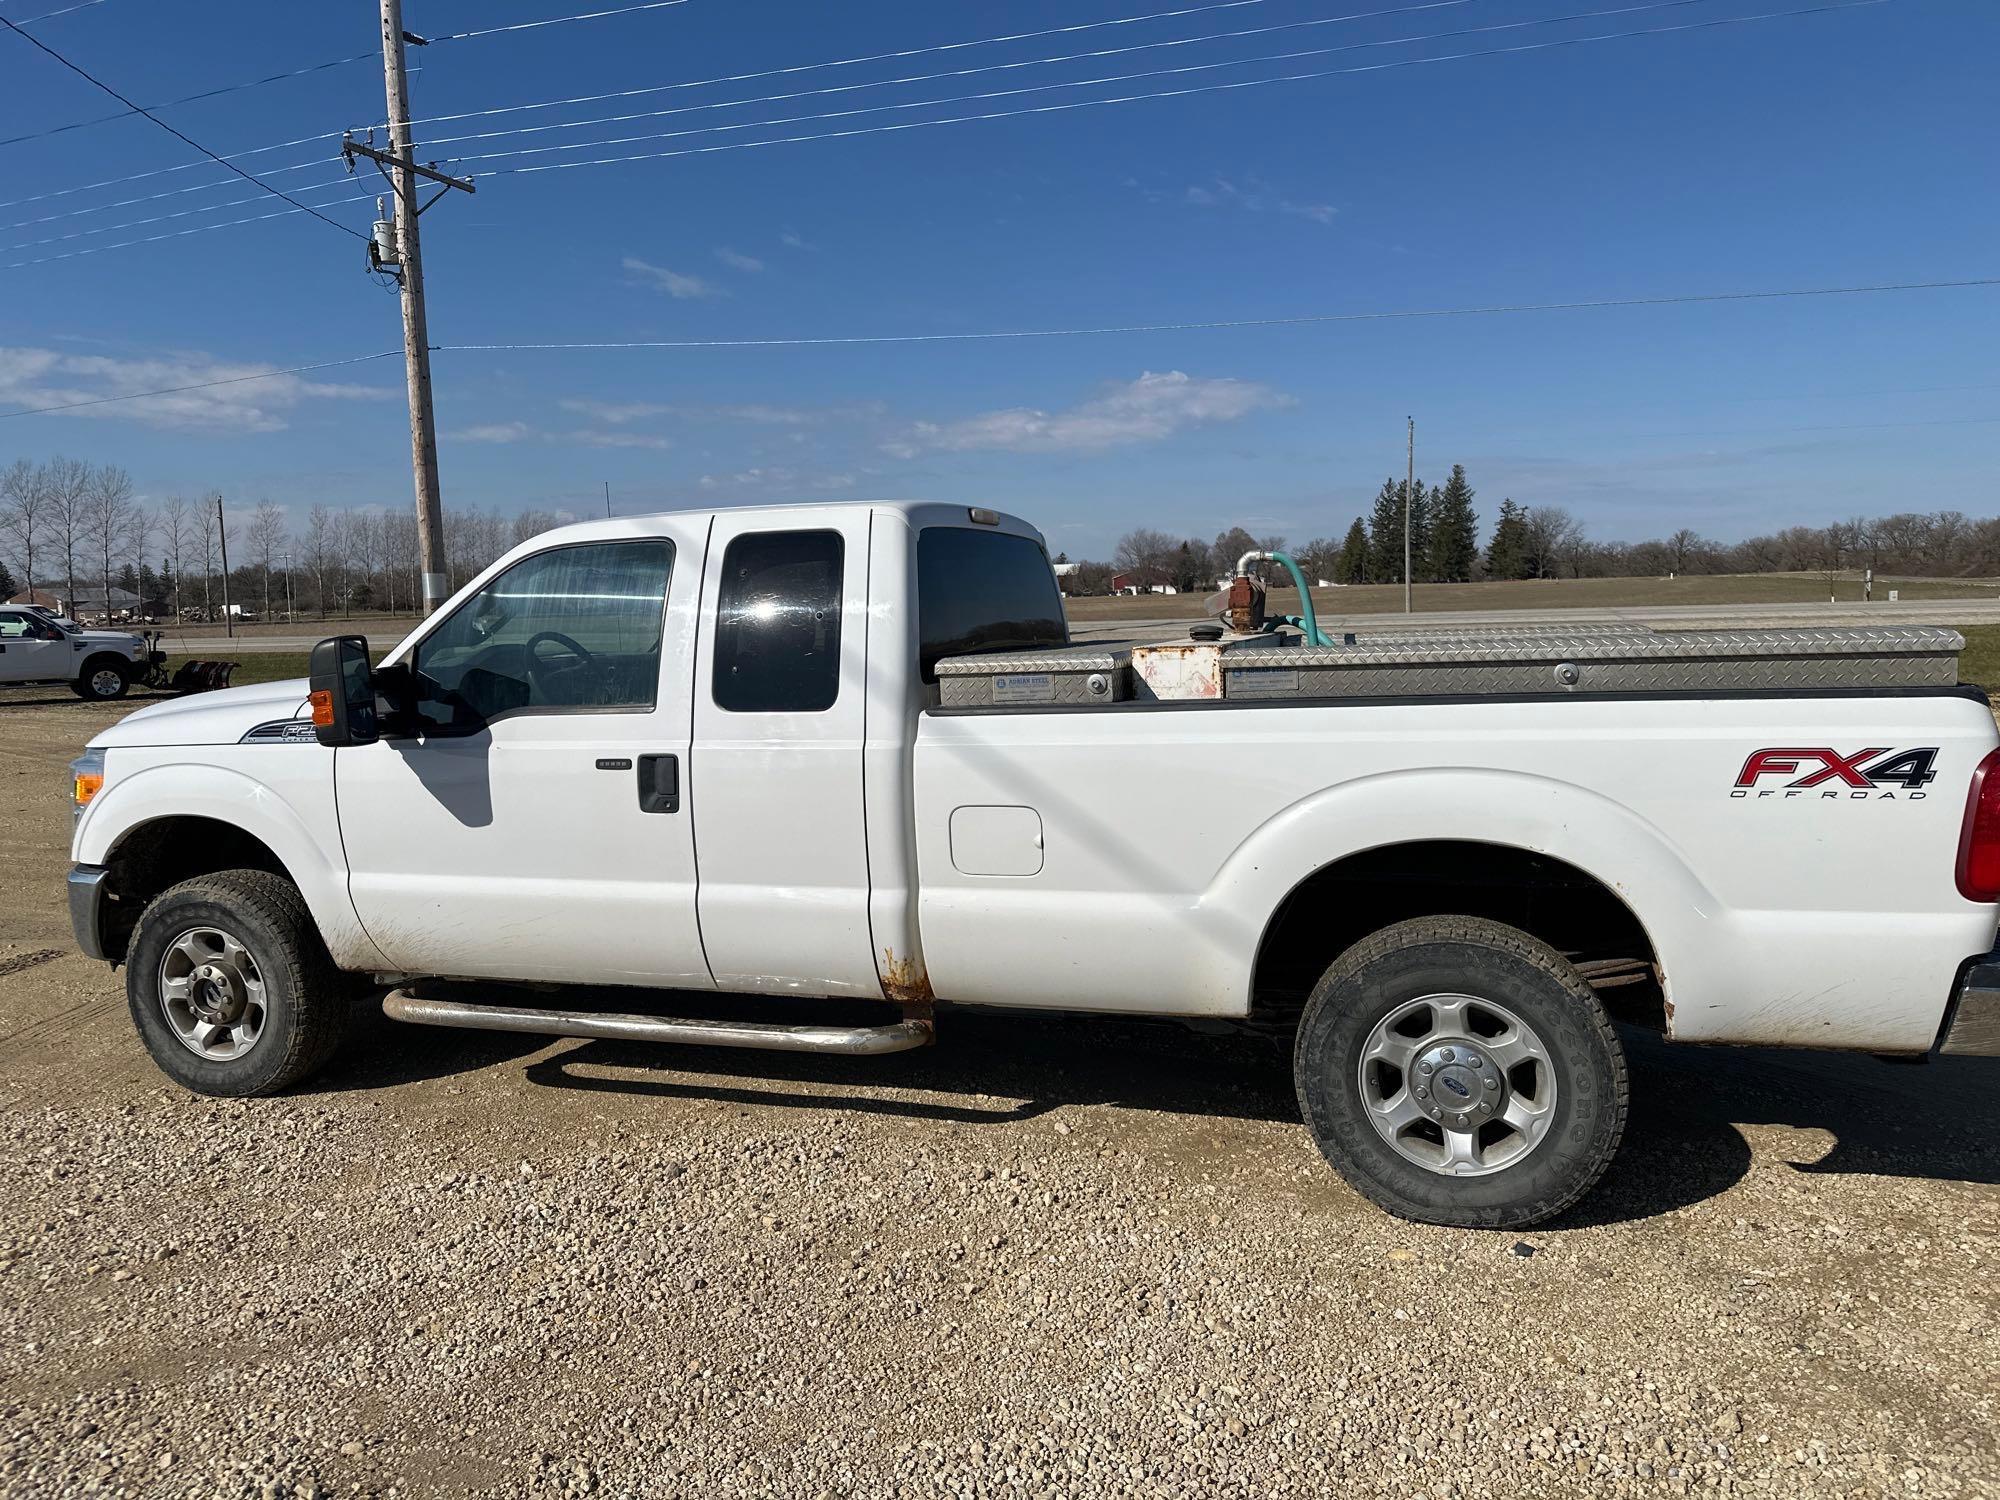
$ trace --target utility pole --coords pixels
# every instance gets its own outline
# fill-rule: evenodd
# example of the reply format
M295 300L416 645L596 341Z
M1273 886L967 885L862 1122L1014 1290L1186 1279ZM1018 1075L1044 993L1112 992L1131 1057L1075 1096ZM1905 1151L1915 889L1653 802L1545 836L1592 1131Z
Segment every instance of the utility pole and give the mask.
M608 480L603 482L604 490L606 515L609 519L612 513L608 482Z
M351 173L356 154L373 159L389 179L395 196L393 241L384 255L382 227L371 244L370 257L374 268L392 270L400 282L421 579L422 609L426 615L447 597L447 578L433 408L419 223L421 212L451 188L474 192L473 184L415 164L404 53L405 41L426 42L403 31L400 0L379 0L390 152L384 153L347 139L342 146ZM442 184L436 197L419 204L415 191L419 177Z
M219 492L216 496L217 530L220 544L223 609L227 637L233 638L233 618L229 597L229 567L227 559L226 530L224 522L223 499Z
M1412 548L1411 531L1414 484L1414 416L1408 418L1408 462L1404 500L1403 551L1404 613L1409 614L1413 611L1411 573Z

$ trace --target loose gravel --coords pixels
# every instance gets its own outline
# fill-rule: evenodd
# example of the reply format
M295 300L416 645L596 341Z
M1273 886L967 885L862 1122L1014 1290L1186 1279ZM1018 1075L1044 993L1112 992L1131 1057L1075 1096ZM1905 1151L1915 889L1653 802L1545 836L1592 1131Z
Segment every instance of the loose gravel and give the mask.
M1381 1216L1330 1175L1299 1129L1283 1060L1256 1042L1165 1025L947 1015L939 1049L870 1061L559 1043L367 1024L312 1091L254 1103L202 1100L166 1085L133 1038L118 979L73 954L6 973L7 960L65 943L58 905L0 919L0 1493L9 1496L1424 1496L1428 1500L1582 1495L2000 1496L1999 1071L1982 1061L1903 1069L1860 1058L1683 1050L1635 1038L1632 1131L1608 1184L1562 1223L1522 1236L1420 1228ZM30 830L12 852L20 881L59 881L61 800L3 778L0 810ZM56 788L73 740L37 750L3 714L0 766L30 758Z

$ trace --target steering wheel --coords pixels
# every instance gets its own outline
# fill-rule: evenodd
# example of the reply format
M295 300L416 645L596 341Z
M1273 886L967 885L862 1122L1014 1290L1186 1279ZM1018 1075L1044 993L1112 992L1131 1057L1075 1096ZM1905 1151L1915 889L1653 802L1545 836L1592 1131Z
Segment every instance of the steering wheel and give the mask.
M586 673L593 685L601 686L607 679L606 671L591 653L572 638L558 631L541 631L530 637L523 645L525 667L534 688L536 698L545 701L561 701L553 689L566 678ZM554 642L576 659L569 665L542 658L537 651L542 642Z

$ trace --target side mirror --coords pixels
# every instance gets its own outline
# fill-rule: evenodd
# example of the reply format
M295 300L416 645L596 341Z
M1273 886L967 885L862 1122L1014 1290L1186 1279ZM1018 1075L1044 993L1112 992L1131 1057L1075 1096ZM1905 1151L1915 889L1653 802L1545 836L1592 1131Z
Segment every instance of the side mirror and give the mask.
M320 744L335 747L365 745L379 739L373 675L365 636L343 636L326 639L314 646L310 658L310 701L315 734Z

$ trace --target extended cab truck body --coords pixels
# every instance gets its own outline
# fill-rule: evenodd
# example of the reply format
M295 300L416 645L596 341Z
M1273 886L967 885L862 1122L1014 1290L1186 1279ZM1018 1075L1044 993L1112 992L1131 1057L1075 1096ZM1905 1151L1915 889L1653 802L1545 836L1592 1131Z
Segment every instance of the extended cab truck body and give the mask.
M92 700L122 697L133 681L146 675L151 664L148 644L141 636L123 631L86 629L41 607L0 605L0 685L14 686L45 682L66 684L79 695Z
M1392 1211L1443 1223L1525 1225L1572 1204L1606 1167L1622 1133L1627 1085L1613 1013L1685 1040L1851 1048L1890 1053L1999 1050L2000 987L1976 961L1994 945L2000 866L2000 739L1982 693L1955 686L1955 635L1920 631L1933 685L1844 687L1870 642L1809 640L1814 659L1773 667L1771 641L1732 637L1727 661L1677 638L1517 642L1470 652L1532 690L1323 693L1309 684L1364 665L1371 646L1221 658L1265 664L1209 676L1252 699L1124 697L1094 656L1073 654L1040 535L1017 519L962 507L901 503L757 508L596 521L536 537L491 566L372 670L355 639L322 643L312 683L270 684L144 709L97 737L79 763L71 911L84 950L126 965L134 1023L165 1072L208 1093L270 1093L319 1066L370 975L399 1019L519 1030L868 1053L923 1043L952 1004L1278 1021L1292 1029L1300 1104L1318 1145L1353 1184ZM763 994L768 1021L729 1024L588 1009L531 1009L423 990L430 978ZM1760 682L1790 670L1821 686L1674 691L1672 673L1743 663ZM901 1009L877 1026L800 1025L808 996L890 1002ZM1438 655L1406 638L1374 648L1391 687ZM979 672L987 707L944 707L938 664ZM1079 660L1082 699L1050 685Z

